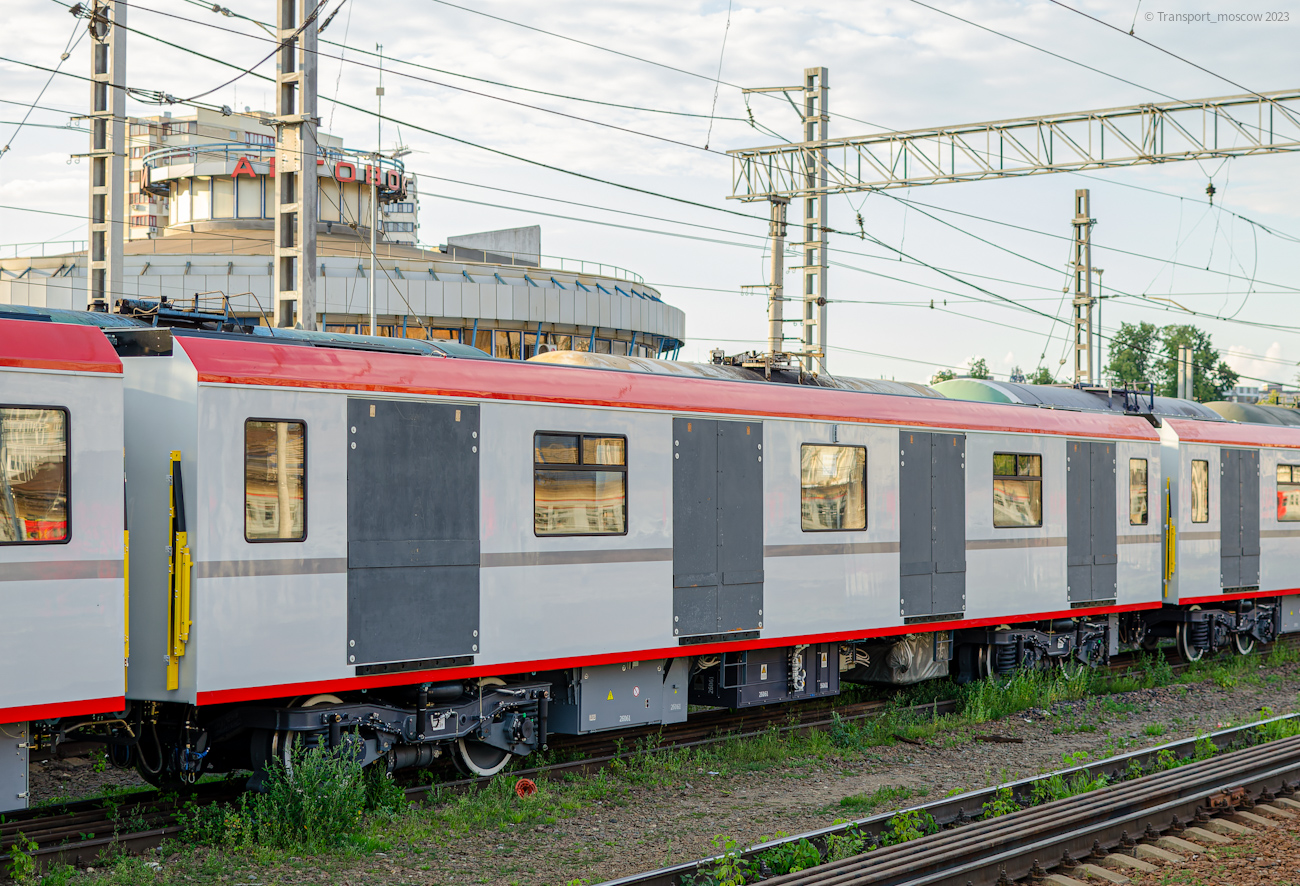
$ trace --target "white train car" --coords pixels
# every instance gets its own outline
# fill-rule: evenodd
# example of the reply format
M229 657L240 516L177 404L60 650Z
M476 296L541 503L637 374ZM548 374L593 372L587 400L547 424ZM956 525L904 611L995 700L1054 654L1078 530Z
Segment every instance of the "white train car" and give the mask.
M190 779L206 769L251 767L288 752L297 739L363 742L365 757L395 767L424 763L447 750L470 771L491 772L544 742L547 731L582 732L684 719L688 701L739 706L836 693L842 671L901 683L947 671L951 657L968 676L1063 658L1084 664L1106 657L1118 615L1161 608L1157 432L1145 418L719 379L681 366L628 358L623 371L324 346L324 340L193 334L149 331L156 339L124 358L130 517L136 540L131 627L136 651L128 693L145 728L138 762L153 780Z
M1167 498L1171 501L1164 601L1172 607L1163 619L1149 618L1150 637L1177 636L1183 656L1194 659L1231 642L1239 652L1249 653L1257 641L1269 643L1284 625L1278 617L1280 598L1300 594L1300 528L1288 525L1300 521L1300 466L1300 429L1278 425L1168 419L1161 428L1163 469L1168 480Z
M125 704L125 546L123 526L122 365L99 328L11 319L0 314L0 675L0 813L27 807L27 756L34 724L124 711Z

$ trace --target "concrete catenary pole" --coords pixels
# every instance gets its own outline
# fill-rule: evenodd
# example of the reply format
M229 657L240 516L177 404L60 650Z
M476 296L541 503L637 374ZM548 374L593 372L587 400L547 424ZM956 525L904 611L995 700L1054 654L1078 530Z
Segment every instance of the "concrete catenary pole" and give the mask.
M1072 269L1074 276L1073 308L1074 336L1074 383L1092 385L1094 381L1092 343L1092 310L1093 306L1090 233L1094 221L1090 215L1090 190L1080 189L1075 192L1074 204L1075 212L1073 220L1074 236Z
M789 197L774 196L770 198L771 217L769 235L771 242L771 262L770 281L768 285L768 315L769 325L768 348L769 359L784 352L783 306L784 298L784 255Z
M92 39L91 94L90 196L88 242L88 309L99 311L109 311L115 296L122 291L122 277L125 229L125 152L127 123L125 114L126 32L127 4L118 0L94 0L88 15Z
M281 44L276 53L276 148L273 281L276 306L276 326L316 329L316 238L318 217L317 134L320 120L317 114L317 39L316 4L308 0L277 0L277 38Z
M828 202L826 198L827 178L827 149L824 143L829 137L828 85L828 69L824 67L805 68L804 79L803 136L805 145L819 141L823 143L820 147L806 149L803 153L804 179L801 197L804 204L803 259L804 288L803 345L805 369L810 372L827 369L827 350Z
M368 172L370 183L370 238L369 249L370 253L368 283L368 313L369 325L368 334L376 336L376 309L377 235L379 224L378 195L378 183L381 172L382 140L382 99L384 95L384 88L382 84L382 44L375 44L380 56L380 85L376 86L377 106L377 139L375 151L372 158L373 166Z

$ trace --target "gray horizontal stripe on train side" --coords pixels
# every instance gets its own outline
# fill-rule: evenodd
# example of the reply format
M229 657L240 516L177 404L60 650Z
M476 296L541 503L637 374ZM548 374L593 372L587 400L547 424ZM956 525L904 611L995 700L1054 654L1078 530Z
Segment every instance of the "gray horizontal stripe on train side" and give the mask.
M193 578L210 578L334 574L347 573L348 562L346 558L295 558L289 559L227 560L223 561L200 561L193 564Z
M495 567L546 566L553 565L577 565L605 563L660 562L672 561L674 551L670 548L650 548L644 549L551 551L500 553L483 553L479 564L484 568Z
M1188 541L1195 540L1220 540L1220 531L1187 531L1181 533L1181 538Z
M764 557L774 557L831 556L857 554L898 553L900 549L899 541L887 541L885 542L853 542L813 544L769 545L764 546Z
M39 561L8 563L0 573L0 582L11 581L34 581L100 579L121 579L124 575L124 561L120 560L50 561Z
M988 550L1066 546L1068 540L1064 537L1030 537L1026 538L986 539L966 540L966 550Z
M1150 534L1128 535L1121 535L1117 537L1117 544L1135 544L1158 543L1162 541L1162 535L1158 533Z
M1279 538L1300 537L1300 528L1296 529L1261 530L1260 535L1261 538Z

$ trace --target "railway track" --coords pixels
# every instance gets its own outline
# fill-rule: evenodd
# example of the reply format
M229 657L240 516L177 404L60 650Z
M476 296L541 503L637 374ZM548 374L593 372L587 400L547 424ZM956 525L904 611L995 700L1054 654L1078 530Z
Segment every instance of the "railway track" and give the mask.
M135 852L151 849L182 832L179 814L186 805L230 801L242 791L244 779L202 783L180 795L174 792L146 791L109 798L86 800L7 815L0 822L0 870L8 863L15 845L43 866L55 863L89 864L109 845ZM508 770L503 776L515 778L549 779L598 771L614 760L635 753L654 753L742 739L770 732L805 732L830 728L833 723L868 719L893 705L890 700L876 700L845 704L835 699L817 699L786 706L762 707L740 711L716 710L696 713L685 723L621 731L617 735L553 736L549 751L563 760L536 767ZM468 790L490 783L491 778L449 778L450 765L434 774L444 780L405 787L408 800L423 803L437 795ZM909 707L912 712L936 717L956 711L956 701L949 699ZM1119 672L1135 664L1137 653L1128 653L1112 658L1108 669ZM1190 664L1175 658L1170 664L1178 672Z
M770 886L987 886L1027 879L1038 883L1051 872L1087 878L1078 865L1099 864L1110 855L1140 856L1139 845L1152 845L1166 836L1206 842L1197 832L1216 818L1235 818L1259 804L1294 795L1300 784L1300 735L1231 751L1261 725L1250 724L1057 772L915 806L901 812L933 817L941 831L797 872L763 879ZM719 856L609 881L601 886L679 886L685 880L716 869L720 863L760 870L764 855L805 839L821 847L851 831L877 844L900 813L892 812L758 845L729 858ZM1069 779L1081 774L1091 778L1107 775L1112 786L1031 807L1035 787L1054 778ZM1163 754L1189 759L1206 737L1225 753L1123 782L1133 765L1158 768ZM986 819L976 817L986 804L1010 796L1027 808ZM1289 715L1264 722L1294 719L1300 715Z

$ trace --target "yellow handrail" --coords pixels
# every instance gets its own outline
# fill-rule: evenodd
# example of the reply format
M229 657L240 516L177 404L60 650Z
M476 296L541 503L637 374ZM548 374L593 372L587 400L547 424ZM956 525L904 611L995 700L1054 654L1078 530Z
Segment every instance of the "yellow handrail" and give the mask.
M1167 477L1166 482L1164 533L1164 551L1165 557L1163 583L1164 598L1168 599L1170 595L1169 589L1176 567L1176 523L1172 509L1171 482Z
M178 450L170 453L170 472L169 583L168 653L167 662L167 690L179 689L179 662L185 651L191 625L190 612L190 592L192 559L188 546L180 468L181 454Z

